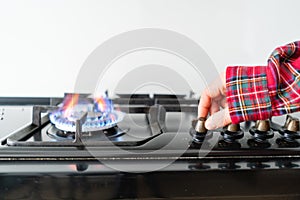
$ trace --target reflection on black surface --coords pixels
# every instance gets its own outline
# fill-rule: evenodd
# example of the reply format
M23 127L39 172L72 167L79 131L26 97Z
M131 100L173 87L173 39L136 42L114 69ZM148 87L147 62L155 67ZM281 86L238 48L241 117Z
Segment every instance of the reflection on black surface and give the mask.
M103 199L122 199L145 198L169 198L210 199L251 199L259 199L263 198L276 199L299 199L300 193L297 186L299 182L300 174L300 170L228 170L224 171L216 170L202 170L164 172L160 171L145 173L123 173L119 172L111 173L95 173L91 174L73 173L67 174L55 173L31 174L7 174L4 176L0 176L0 189L1 199Z

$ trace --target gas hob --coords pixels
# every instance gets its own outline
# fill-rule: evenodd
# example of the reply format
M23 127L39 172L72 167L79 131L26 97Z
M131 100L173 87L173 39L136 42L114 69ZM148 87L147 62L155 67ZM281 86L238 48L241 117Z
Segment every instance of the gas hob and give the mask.
M300 174L299 119L294 115L254 122L250 121L235 125L230 125L214 131L207 131L202 126L201 119L196 119L198 100L180 95L156 94L152 96L145 94L120 94L115 98L93 98L84 94L68 94L63 98L0 98L0 136L1 140L0 151L0 168L2 180L0 187L8 199L23 198L32 195L43 197L47 194L54 198L70 197L79 197L84 194L83 188L90 191L91 198L102 192L105 198L153 198L158 197L213 198L238 196L244 198L267 196L273 199L278 196L299 197L297 185ZM46 190L48 183L65 180L66 185ZM73 196L71 185L75 182L86 183L84 187L76 186L78 193ZM12 190L19 188L23 193L14 194ZM169 185L177 186L178 190L170 190ZM93 184L100 188L99 191L90 188ZM37 186L45 189L36 190ZM219 190L210 189L217 186ZM17 183L10 185L10 181ZM182 184L177 182L182 179Z

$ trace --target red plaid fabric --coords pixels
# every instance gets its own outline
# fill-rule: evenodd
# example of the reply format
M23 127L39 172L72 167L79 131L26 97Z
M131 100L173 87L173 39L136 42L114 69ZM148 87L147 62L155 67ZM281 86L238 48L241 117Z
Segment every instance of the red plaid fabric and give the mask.
M226 84L227 92L226 92L230 115L233 123L238 123L244 121L264 119L293 112L300 111L300 41L276 48L269 57L267 66L254 66L250 67L240 66L231 66L226 69Z

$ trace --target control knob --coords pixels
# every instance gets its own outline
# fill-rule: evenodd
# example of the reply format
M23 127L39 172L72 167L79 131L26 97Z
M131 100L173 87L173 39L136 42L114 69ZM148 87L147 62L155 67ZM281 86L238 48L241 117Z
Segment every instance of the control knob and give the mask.
M277 139L276 138L276 142L279 146L280 147L284 148L285 147L299 147L300 145L298 141L295 139L299 139L300 137L299 119L295 118L292 117L288 115L286 118L286 122L285 122L284 126L277 128L279 133L283 136L282 137Z
M268 120L259 120L255 122L257 123L256 124L255 126L257 131L262 132L266 132L270 131L270 121Z
M241 129L239 124L230 124L226 126L225 126L221 132L221 134L223 137L223 139L218 142L218 148L225 149L237 149L241 147L241 145L237 140L242 138L244 135L244 131Z
M287 119L285 125L286 130L292 132L298 132L299 130L299 119L295 118L290 117L292 116L287 116Z
M267 148L271 146L271 145L268 141L268 139L272 138L274 135L274 133L272 129L271 128L270 121L268 120L257 120L255 126L250 129L249 131L253 138L248 140L248 145L252 148Z
M193 142L198 144L202 144L206 136L211 137L212 137L212 134L206 135L209 133L211 133L211 131L209 131L205 128L205 124L206 118L201 117L192 121L192 128L190 130L190 134L193 138Z
M199 118L196 122L195 127L195 131L198 133L207 133L207 130L205 126L205 120L207 119L200 117L202 118Z
M238 132L240 129L240 125L238 124L230 124L226 127L227 131L232 132Z

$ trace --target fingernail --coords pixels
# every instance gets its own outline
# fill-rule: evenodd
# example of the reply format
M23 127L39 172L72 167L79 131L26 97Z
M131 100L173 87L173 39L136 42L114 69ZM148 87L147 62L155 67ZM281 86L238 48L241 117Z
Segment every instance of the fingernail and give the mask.
M216 124L212 122L212 121L210 118L206 121L205 126L208 130L211 130L216 129Z

